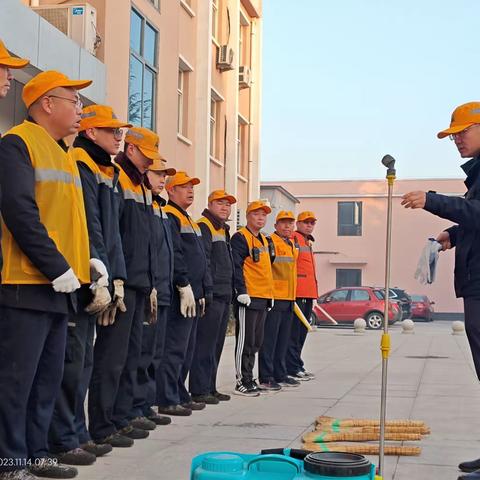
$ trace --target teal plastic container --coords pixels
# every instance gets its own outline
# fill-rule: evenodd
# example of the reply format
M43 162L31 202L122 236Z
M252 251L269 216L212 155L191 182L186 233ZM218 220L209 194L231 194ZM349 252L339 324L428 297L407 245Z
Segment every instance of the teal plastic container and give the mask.
M192 463L190 480L346 480L375 480L375 466L361 455L331 452L315 453L301 450L279 449L272 450L265 450L260 454L245 454L230 452L213 452L202 454L194 458Z

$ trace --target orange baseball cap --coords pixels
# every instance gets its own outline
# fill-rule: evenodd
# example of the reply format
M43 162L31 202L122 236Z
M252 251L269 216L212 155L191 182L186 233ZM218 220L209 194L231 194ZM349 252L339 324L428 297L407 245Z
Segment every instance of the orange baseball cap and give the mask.
M451 118L450 127L439 132L436 136L440 139L452 134L458 133L475 124L480 124L480 102L470 102L458 106L453 112Z
M149 170L155 172L163 172L168 176L174 176L176 173L176 169L167 167L167 163L165 159L161 158L154 160L153 164L149 167Z
M84 108L82 112L82 117L79 131L83 131L89 128L117 128L132 127L132 125L125 122L121 122L116 116L112 108L104 105L91 105Z
M302 211L304 212L300 212L296 220L302 222L308 220L312 220L316 221L317 219L314 213L315 212L309 211Z
M262 209L268 214L270 214L272 210L270 206L265 202L261 200L256 200L248 204L246 214L248 214L253 211Z
M125 143L136 145L145 156L150 159L155 161L161 158L159 151L159 136L155 133L147 128L139 127L131 127L127 132L125 139Z
M224 200L222 199L228 200L230 204L234 204L238 201L237 200L234 196L229 194L224 190L216 190L212 192L211 192L208 198L208 202L211 202L215 200Z
M52 89L62 87L80 90L89 86L92 82L92 80L72 80L61 72L51 70L49 71L42 72L31 79L24 87L22 94L22 98L27 108L28 108L37 100L43 96Z
M174 187L184 185L188 183L193 183L191 184L196 185L200 183L200 179L193 177L189 177L185 171L177 171L176 174L168 178L166 182L166 190L170 190Z
M16 57L12 57L9 53L4 43L0 39L0 66L5 66L13 69L17 69L22 68L29 64L29 61L30 60Z
M276 220L278 222L280 220L286 219L291 220L295 220L295 218L294 214L290 211L281 210L277 215Z

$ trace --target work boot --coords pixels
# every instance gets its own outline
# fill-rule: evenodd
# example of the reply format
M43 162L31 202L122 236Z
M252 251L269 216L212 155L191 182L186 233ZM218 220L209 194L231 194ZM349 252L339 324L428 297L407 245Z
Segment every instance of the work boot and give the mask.
M231 398L231 396L227 394L221 393L217 391L216 390L213 394L220 402L225 401L229 401Z
M154 412L153 412L147 416L148 419L153 422L157 425L159 425L163 426L171 424L172 421L170 417L160 415Z
M154 422L150 420L145 417L136 417L130 422L130 426L131 426L137 429L147 430L148 431L155 430L156 426Z
M220 400L213 395L209 394L204 394L202 395L192 395L192 400L197 403L204 403L208 405L215 405L220 403Z
M20 469L22 470L17 470L4 472L0 472L0 480L36 480L38 477L35 476L25 469Z
M466 461L459 464L458 467L462 472L474 472L480 469L480 459L475 459L477 460L470 461Z
M81 448L77 448L64 452L52 454L57 460L61 463L68 465L74 465L81 466L92 465L96 460L96 455L93 454L86 451Z
M38 477L42 477L58 479L69 479L74 478L78 475L78 471L76 468L67 466L59 463L58 464L56 459L46 457L48 458L35 459L32 464L28 469L30 473Z
M94 442L98 445L107 444L114 448L124 448L133 447L134 443L133 439L130 438L117 432L113 434L97 441Z
M121 429L119 431L120 434L134 440L147 438L149 436L149 432L145 430L132 427L132 426L128 425L128 426Z
M164 414L172 416L189 416L192 414L192 410L190 408L186 408L180 405L171 405L163 407L158 406L158 412Z
M86 443L81 445L80 448L96 456L97 457L101 457L111 452L112 450L112 445L106 443L104 444L97 444L91 440Z
M183 407L189 409L193 411L197 411L205 409L206 405L205 403L201 402L197 402L192 400L192 401L182 404Z
M291 376L287 376L286 378L279 382L279 385L282 387L298 387L300 386L300 382L296 380L292 377Z
M282 388L280 384L278 384L275 380L271 379L264 382L261 382L259 386L261 390L272 391L280 391Z

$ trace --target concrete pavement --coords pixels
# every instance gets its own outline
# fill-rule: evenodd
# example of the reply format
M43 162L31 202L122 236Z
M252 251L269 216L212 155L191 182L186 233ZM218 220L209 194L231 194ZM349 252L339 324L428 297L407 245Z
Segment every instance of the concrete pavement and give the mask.
M368 331L363 335L355 335L352 330L336 329L320 329L309 335L305 351L306 367L317 374L316 380L302 383L301 387L251 398L233 396L231 401L212 406L187 418L175 418L172 425L157 428L147 440L136 441L133 448L117 449L106 457L98 459L94 466L80 468L79 479L140 480L154 479L171 480L188 480L191 457L205 451L233 451L254 453L264 448L301 446L301 435L311 430L315 417L321 415L340 417L379 417L381 358L379 349L380 333ZM425 324L417 323L415 335L402 335L400 326L394 325L392 329L392 353L389 365L388 418L409 418L423 420L431 426L432 434L421 442L422 454L418 457L386 457L385 479L405 480L422 479L450 480L458 477L457 465L459 461L480 457L480 389L474 373L466 337L451 335L450 321ZM233 337L227 340L220 370L220 391L230 393L233 385Z

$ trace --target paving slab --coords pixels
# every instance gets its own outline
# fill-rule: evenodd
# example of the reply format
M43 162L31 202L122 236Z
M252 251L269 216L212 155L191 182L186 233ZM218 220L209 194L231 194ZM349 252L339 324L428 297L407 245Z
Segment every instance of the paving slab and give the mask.
M315 418L320 415L339 417L378 418L380 406L381 358L379 347L381 332L368 331L362 335L354 334L352 330L325 328L309 334L304 355L307 368L316 374L316 380L302 383L300 387L251 398L232 396L232 400L195 413L190 417L176 417L171 425L157 428L148 439L136 441L133 448L115 450L92 466L81 468L79 478L91 480L188 480L192 456L208 451L231 451L254 453L266 448L302 447L301 436L313 429ZM425 420L433 432L419 443L423 453L417 457L386 457L384 480L411 480L418 479L455 480L459 473L456 465L461 461L480 457L480 390L474 372L466 336L451 336L451 322L416 323L414 335L402 334L400 326L395 324L391 329L392 351L388 372L388 392L387 415L389 419L406 418ZM219 390L231 394L234 381L234 338L227 338L219 373ZM376 464L377 457L369 457Z

